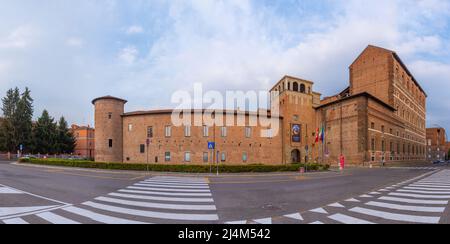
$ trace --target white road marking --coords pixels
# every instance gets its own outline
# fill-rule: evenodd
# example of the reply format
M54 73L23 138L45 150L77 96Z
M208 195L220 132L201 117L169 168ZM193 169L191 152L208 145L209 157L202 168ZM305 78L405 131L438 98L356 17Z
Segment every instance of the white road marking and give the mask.
M179 182L169 181L171 182L163 181L150 181L146 180L146 181L139 182L142 183L156 184L167 185L180 185L197 186L208 186L208 184L206 183L191 183Z
M397 192L413 193L431 194L450 194L450 191L434 191L434 192L419 190L410 190L400 189L396 191L399 191Z
M430 195L412 194L402 193L392 192L394 193L389 193L388 195L392 196L396 196L409 197L416 198L433 199L450 199L450 195Z
M427 188L425 187L404 187L403 189L419 190L424 190L432 192L433 191L442 191L446 189Z
M169 193L162 192L148 191L130 190L123 189L118 191L118 192L131 193L148 195L152 195L169 196L177 196L196 197L212 197L212 194L210 193L173 193L167 192Z
M162 209L179 210L196 210L211 211L216 210L216 209L215 205L192 205L170 204L164 204L147 202L133 201L124 200L106 197L97 197L99 198L95 198L95 200L104 202L121 204L124 205L139 207L150 208Z
M264 219L260 219L252 220L255 222L259 224L269 225L272 224L272 218L262 218Z
M418 216L416 215L396 214L388 212L378 211L375 210L358 207L349 210L353 212L367 215L382 218L384 219L398 221L415 223L436 224L438 224L440 220L440 217Z
M360 202L360 201L354 198L351 198L344 201L348 202Z
M345 206L339 203L334 203L327 206L331 207L340 208L345 208Z
M133 184L136 186L143 186L154 187L167 188L184 189L209 189L209 186L191 186L175 185L169 186L171 185L152 184L142 183Z
M337 214L327 217L338 222L345 224L374 224L374 223L364 220L356 218L342 214Z
M428 181L424 181L420 182L420 181L415 184L431 185L440 184L438 185L450 186L450 183L444 183L440 181L436 182Z
M15 218L11 219L4 220L2 221L6 224L17 225L29 224L29 223L20 218Z
M382 193L376 192L372 192L368 194L372 195L380 195Z
M241 221L233 221L227 222L224 224L233 225L240 225L247 224L248 221L247 220L243 220Z
M3 217L20 214L28 213L36 211L44 210L56 207L58 206L35 206L33 207L4 207L0 208L0 218Z
M161 188L145 187L141 187L131 186L126 188L129 188L127 189L145 190L153 191L170 192L196 192L209 193L212 192L208 189L203 190L195 189L171 189Z
M134 199L149 200L160 201L179 202L187 202L206 203L210 203L215 201L211 198L185 198L165 197L161 197L145 196L141 195L125 194L115 193L111 193L107 195L118 197Z
M23 194L22 192L12 189L8 187L0 187L0 194Z
M450 186L434 185L428 185L414 184L409 185L412 187L421 187L434 188L438 188L449 189L450 191Z
M316 221L309 224L314 225L320 225L324 224L324 223L320 221Z
M448 203L448 201L433 200L428 200L410 199L406 198L388 197L380 197L379 200L391 201L398 202L408 203L415 204L420 204L439 205L447 205Z
M284 215L284 217L285 217L293 219L302 221L304 220L300 213L296 213L292 214Z
M439 213L443 213L445 211L445 207L424 207L420 206L402 205L385 203L381 202L376 202L372 201L365 204L371 206L372 206L397 210L401 210L419 212Z
M69 207L61 209L68 212L88 218L94 220L94 221L103 223L108 224L144 224L146 223L142 222L130 220L119 218L114 217L100 214L87 210L75 207Z
M365 194L358 197L363 198L371 198L374 197L366 194Z
M46 212L35 215L53 224L80 224L80 223L69 219L58 215L50 212Z
M310 210L310 212L318 213L323 214L328 214L328 213L325 209L321 208L318 208Z
M85 202L84 205L99 209L118 213L131 215L151 218L164 219L175 220L198 221L218 221L218 214L185 214L167 213L137 210L133 209L116 207L110 205L100 204L92 202Z

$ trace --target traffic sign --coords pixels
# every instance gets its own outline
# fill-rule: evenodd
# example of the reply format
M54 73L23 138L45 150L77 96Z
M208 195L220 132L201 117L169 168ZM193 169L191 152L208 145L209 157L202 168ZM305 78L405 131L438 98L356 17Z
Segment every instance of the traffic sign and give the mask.
M215 149L215 142L208 142L208 149L211 150Z
M20 151L23 151L23 144L20 144L19 149L20 147Z

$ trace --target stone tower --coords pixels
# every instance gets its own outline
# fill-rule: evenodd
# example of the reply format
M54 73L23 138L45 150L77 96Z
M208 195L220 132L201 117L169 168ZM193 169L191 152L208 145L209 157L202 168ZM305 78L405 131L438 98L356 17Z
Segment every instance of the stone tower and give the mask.
M124 105L128 102L125 100L110 96L95 98L92 102L95 107L95 126L96 130L95 137L95 146L96 150L95 157L95 162L123 162L123 125L122 116L124 112Z

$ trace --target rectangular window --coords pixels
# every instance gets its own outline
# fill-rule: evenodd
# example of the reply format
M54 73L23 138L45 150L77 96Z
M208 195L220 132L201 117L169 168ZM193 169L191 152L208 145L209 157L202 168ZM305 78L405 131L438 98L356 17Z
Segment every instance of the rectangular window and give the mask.
M245 130L245 137L247 138L251 138L252 134L252 128L250 127L246 127Z
M112 119L112 113L110 113L112 112L108 113L108 119Z
M153 138L153 127L148 127L147 130L147 138Z
M248 160L248 155L245 151L242 156L242 160L245 164Z
M187 162L191 162L191 156L190 152L185 152L184 157L184 161Z
M109 139L109 148L112 148L113 146L113 140L111 139Z
M383 139L382 144L382 152L383 152L387 151L384 149L386 149L385 145L385 141Z
M205 137L209 137L209 127L207 126L203 126L203 136Z
M145 146L146 145L142 144L140 146L140 151L141 155L143 153L145 153Z
M185 126L185 134L184 132L185 136L186 137L190 137L191 135L191 126Z
M204 152L203 155L203 161L204 163L208 163L209 161L209 153L208 152Z
M133 126L134 125L130 124L128 126L128 130L130 133L133 129Z
M227 137L227 127L221 127L221 136L223 137Z
M171 160L171 153L169 152L165 152L165 162L170 162Z
M385 130L385 126L383 126L385 125L381 126L381 130L384 134Z
M222 162L226 162L226 154L227 153L223 152L221 154L221 160Z
M165 129L165 137L171 137L172 133L172 130L171 126L166 126Z
M375 129L375 123L372 122L371 125L371 129Z
M371 150L374 151L375 151L375 139L372 139L371 142Z

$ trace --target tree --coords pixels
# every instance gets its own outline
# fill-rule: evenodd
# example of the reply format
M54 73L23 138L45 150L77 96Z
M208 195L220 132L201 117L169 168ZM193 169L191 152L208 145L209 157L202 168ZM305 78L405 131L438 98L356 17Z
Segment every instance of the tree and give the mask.
M33 132L33 141L36 152L44 154L52 154L57 153L56 147L57 141L57 126L53 118L49 114L47 110L44 110L42 114L38 119L34 127Z
M22 125L18 126L17 122L21 123L19 112L24 111L25 103L20 104L21 99L19 89L16 87L15 89L11 89L7 91L6 97L2 98L2 108L4 119L1 125L0 130L0 141L2 149L11 152L13 152L17 150L20 143L20 137L22 137L21 133L21 129ZM27 96L26 100L32 103L29 90L27 88ZM18 111L19 106L20 110Z
M32 131L32 121L34 109L33 108L33 100L31 97L30 91L27 87L23 93L22 93L20 98L17 102L16 110L12 116L12 119L15 131L14 132L14 136L17 146L21 144L25 147L24 151L31 151Z
M69 130L67 122L64 117L61 117L58 123L57 132L57 143L56 148L58 153L63 154L69 154L74 152L76 141L74 136L72 132Z

